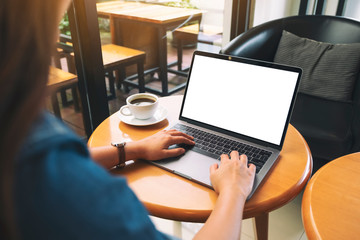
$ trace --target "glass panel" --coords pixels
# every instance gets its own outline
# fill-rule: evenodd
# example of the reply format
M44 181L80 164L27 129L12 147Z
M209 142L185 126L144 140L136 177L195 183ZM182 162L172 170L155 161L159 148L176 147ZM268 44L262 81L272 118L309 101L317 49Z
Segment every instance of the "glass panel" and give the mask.
M352 18L359 20L360 20L360 1L356 0L347 0L345 3L345 12L344 16Z
M222 41L223 23L224 0L196 0L192 1L186 0L177 1L159 0L133 1L121 1L117 0L109 1L100 0L96 2L99 18L101 40L103 47L111 43L128 49L123 51L135 50L144 52L146 61L144 65L145 73L145 91L154 93L161 96L173 94L182 94L186 80L187 73L186 69L190 64L192 54L196 49L206 51L219 52ZM131 94L139 92L139 86L137 63L133 63L123 71L119 70L116 74L116 98L109 101L110 114L116 112L125 102L126 97ZM182 59L182 65L177 63ZM107 83L108 91L110 88L109 83ZM104 66L106 61L104 57Z
M78 87L78 78L75 66L73 46L68 15L66 14L60 23L59 27L60 33L54 55L52 61L52 65L50 70L49 85L54 91L48 102L48 109L61 119L81 137L86 138L82 111L81 110L81 104Z
M290 1L284 0L256 0L255 3L254 13L253 20L250 27L256 26L261 24L272 20L289 16L298 15L299 8L300 4L299 0ZM310 3L309 6L311 5Z
M65 75L65 81L61 80L61 84L54 84L56 92L51 99L51 107L56 115L60 117L81 136L89 137L93 131L109 114L107 103L105 81L103 65L101 54L101 49L95 0L73 0L68 12L68 17L64 18L59 27L61 31L57 45L56 54L53 60L52 79L58 80L60 74L62 79ZM77 99L81 99L81 104L77 105ZM79 98L74 97L78 94ZM69 26L71 30L69 35Z
M97 7L99 29L102 48L103 65L96 68L103 68L110 115L114 113L124 104L127 96L144 90L139 85L139 76L145 72L146 92L152 92L160 96L172 94L182 94L184 88L181 88L181 84L186 82L187 68L190 64L192 53L197 49L206 51L219 52L222 40L223 26L224 0L195 0L191 1L185 0L172 2L165 0L131 1L103 1L96 1ZM97 102L97 93L88 94L86 86L81 99L88 99L86 103L81 103L79 111L74 102L73 94L80 91L71 88L61 89L57 94L62 119L80 135L85 136L87 131L83 121L90 122L90 133L94 128L91 101ZM92 86L87 83L85 71L89 64L83 62L83 55L80 64L75 64L74 59L77 55L73 51L74 45L67 16L60 25L61 34L59 38L60 42L52 66L75 75L77 74L76 66L82 68L79 80L84 79L83 85ZM148 10L141 12L139 16L128 14L124 17L115 16L104 12L104 7L98 4L106 4L123 3L127 4L123 8L141 9L143 7ZM78 24L79 42L86 43L86 32L81 31L82 24ZM88 7L91 4L95 4L95 0L86 3L82 0L75 0L74 3ZM125 54L128 60L117 60L119 54ZM87 106L89 112L83 116L83 110L81 106ZM180 48L176 33L182 38ZM182 60L181 66L177 64L181 52ZM114 10L114 6L105 9ZM88 12L86 8L78 10ZM186 34L190 35L190 42ZM113 53L109 57L108 51ZM48 108L52 109L50 103ZM182 10L177 10L180 6ZM101 87L97 91L101 91Z
M300 0L286 1L288 0L256 0L255 3L255 9L252 26L258 25L268 21L289 16L298 15L298 12L300 4ZM356 0L346 0L344 6L344 12L343 16L352 18L360 20L360 1ZM336 15L337 8L340 1L336 0L329 0L324 2L324 9L322 12L323 15ZM306 14L310 15L315 14L317 5L317 1L313 0L309 0L307 4L307 9Z
M145 92L152 92L162 96L173 94L183 94L183 88L179 87L185 82L187 73L186 69L190 64L192 53L196 50L215 52L219 51L223 41L223 32L229 30L224 28L224 18L225 4L230 7L229 0L178 0L172 1L164 0L125 1L115 0L87 1L86 5L97 3L98 20L102 49L103 65L96 68L103 68L108 98L108 105L110 114L115 113L125 102L126 97L139 91L139 72L145 72ZM250 26L251 27L273 19L297 14L299 7L300 0L291 1L259 0L254 2L252 7L254 11ZM85 136L84 119L80 103L80 112L74 102L73 94L77 92L71 86L58 91L57 98L59 103L61 116L66 123L82 136ZM53 66L65 72L76 73L74 61L74 53L68 53L66 47L57 49L57 55L54 59ZM104 54L104 50L110 43L127 49L120 49L117 54L121 53L134 58L145 54L145 63L125 60L127 67L123 68L123 61L118 61L110 56L110 61ZM345 7L345 16L355 17L359 15L355 12L357 1L348 1ZM60 25L62 34L70 35L69 24L66 17ZM98 94L91 93L91 98L86 91L84 96L94 103L98 101ZM329 1L324 11L334 11L333 1ZM94 128L92 121L94 113L88 113L86 119ZM121 4L122 13L116 14L114 10L117 4ZM60 39L67 45L71 43L63 35ZM49 99L49 109L56 109L54 104ZM185 9L184 12L176 11L177 8ZM145 66L143 70L136 68L141 65ZM83 33L79 33L79 38L84 38ZM76 0L73 2L81 2L84 0ZM87 101L86 106L91 105ZM107 108L103 106L99 108Z

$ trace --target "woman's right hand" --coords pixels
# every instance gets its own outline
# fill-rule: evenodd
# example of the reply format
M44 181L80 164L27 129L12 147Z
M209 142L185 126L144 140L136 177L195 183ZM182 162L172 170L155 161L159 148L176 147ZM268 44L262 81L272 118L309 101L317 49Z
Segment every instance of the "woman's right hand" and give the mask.
M226 154L221 155L221 163L219 167L217 164L212 165L210 169L210 178L214 189L218 194L226 192L232 192L232 194L240 194L246 198L250 193L252 189L254 181L255 172L256 170L255 165L250 164L248 168L248 164L247 155L241 155L240 157L238 151L231 151L230 157Z
M243 213L245 202L252 189L256 168L252 163L248 168L247 157L244 155L239 156L238 151L233 151L230 155L231 159L226 153L221 156L221 165L215 164L210 167L210 178L214 189L219 195L213 210L209 217L204 225L196 235L194 239L198 240L207 239L239 239L241 232L241 221L243 217ZM219 226L221 226L221 230L219 232Z

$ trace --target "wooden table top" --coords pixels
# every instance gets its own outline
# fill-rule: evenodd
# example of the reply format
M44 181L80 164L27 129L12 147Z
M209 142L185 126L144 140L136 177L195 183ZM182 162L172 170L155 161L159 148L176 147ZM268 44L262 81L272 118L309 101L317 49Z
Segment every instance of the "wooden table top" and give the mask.
M49 88L55 89L60 88L67 85L75 83L78 81L77 77L78 76L73 74L54 67L50 66L50 69L48 82L47 84Z
M105 44L107 45L102 45L102 51L103 63L105 68L110 67L116 66L120 63L126 63L133 60L140 58L144 58L145 60L145 52L134 49L116 45L112 44Z
M360 235L360 153L349 154L332 161L324 166L316 172L309 182L304 193L302 204L302 215L306 233L309 239L358 239Z
M151 215L172 220L192 222L205 222L212 210L217 198L217 194L212 190L142 161L137 161L123 169L113 171L114 174L119 174L126 177L130 186L145 205ZM306 142L298 131L290 125L286 137L283 149L277 161L263 183L254 194L252 198L246 203L244 213L244 218L248 218L256 216L269 212L282 206L293 199L304 187L310 176L312 168L312 157ZM163 121L155 125L144 127L136 127L130 126L120 121L118 112L103 121L93 133L89 140L88 145L91 147L109 145L112 141L117 142L127 140L138 140L151 135L159 131L175 124L178 118L182 99L182 96L160 97L160 105L168 110L168 117Z
M171 22L182 20L186 20L190 16L201 16L204 11L196 9L190 9L171 7L161 5L136 2L112 1L107 2L97 3L97 10L99 16L108 17L115 16L118 18L128 19L137 21L154 23L161 24L165 24Z

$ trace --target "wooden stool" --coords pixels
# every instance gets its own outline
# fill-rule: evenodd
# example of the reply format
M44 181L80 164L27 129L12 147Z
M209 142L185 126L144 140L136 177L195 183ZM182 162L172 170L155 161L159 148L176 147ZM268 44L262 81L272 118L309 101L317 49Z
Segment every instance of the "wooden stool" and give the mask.
M180 28L176 29L173 33L174 38L176 39L177 47L177 67L178 71L185 71L182 69L183 55L183 46L184 44L193 42L197 43L200 25L198 24L193 24Z
M63 34L60 34L58 45L61 46L56 49L56 54L54 54L54 64L56 68L62 69L61 60L61 59L65 58L66 59L67 67L67 71L71 73L76 74L75 63L74 65L73 60L71 54L73 51L72 43L68 41L72 38L68 36ZM66 93L66 89L63 89L60 93L63 106L68 106L69 104ZM75 111L78 112L80 111L80 107L77 103L74 107L75 107ZM72 89L72 92L76 90L77 89Z
M51 101L54 112L54 113L57 117L61 118L61 114L59 104L57 97L57 93L60 92L65 89L71 88L74 102L74 105L79 105L76 88L78 80L76 75L73 74L54 67L50 67L49 77L47 86L48 85L52 93L51 97Z
M302 203L302 217L306 234L309 239L358 239L360 234L360 152L341 157L328 163L318 170L310 180L304 192Z
M145 92L144 68L145 58L145 52L113 44L102 45L102 55L105 73L109 80L109 85L111 96L110 94L109 99L116 97L114 85L115 83L115 77L113 73L114 71L117 72L117 76L119 77L118 86L122 83L131 85L139 88L139 92ZM71 37L61 35L60 40L58 43L58 48L61 48L67 55L68 68L72 70L71 72L75 73L76 69L75 68L74 55ZM138 84L133 83L129 80L125 80L125 67L133 64L137 64L138 80Z
M112 97L115 97L114 79L113 71L118 71L119 77L119 84L123 83L125 85L131 81L129 80L125 80L125 67L130 65L137 64L138 80L138 84L139 92L145 92L144 68L145 56L145 52L112 44L102 45L102 55L103 59L104 69L107 74L109 78L110 90Z
M177 67L178 71L187 71L188 68L182 70L183 52L183 48L185 44L192 43L197 43L197 50L202 50L201 48L206 51L213 52L220 52L221 47L213 45L215 39L221 39L221 31L212 27L205 25L200 31L200 26L198 23L179 28L174 31L173 35L176 40L177 46L177 56L178 60L177 63ZM202 43L208 45L205 47L198 43Z

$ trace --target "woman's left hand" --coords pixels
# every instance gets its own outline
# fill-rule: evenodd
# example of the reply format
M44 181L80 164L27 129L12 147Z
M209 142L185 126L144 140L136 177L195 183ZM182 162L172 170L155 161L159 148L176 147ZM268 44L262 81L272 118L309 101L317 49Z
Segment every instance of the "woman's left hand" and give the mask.
M182 132L173 129L171 130L164 130L142 140L136 142L137 147L139 152L138 158L149 160L158 160L166 158L179 156L185 152L185 148L175 148L169 149L169 146L176 144L181 144L194 145L193 137Z

